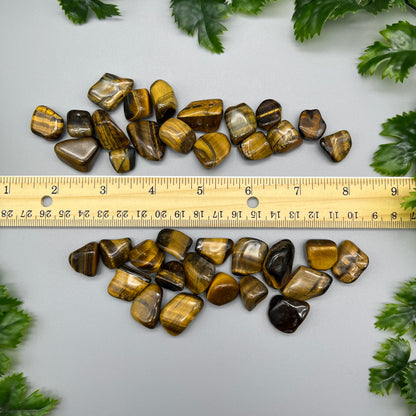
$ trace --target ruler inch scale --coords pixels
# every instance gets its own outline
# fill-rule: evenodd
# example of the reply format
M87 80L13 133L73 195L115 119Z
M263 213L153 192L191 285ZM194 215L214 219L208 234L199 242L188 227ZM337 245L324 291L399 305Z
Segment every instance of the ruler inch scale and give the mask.
M255 228L317 228L416 229L416 212L401 208L401 202L416 186L415 179L407 177L384 177L376 178L354 177L179 177L171 176L157 177L71 176L0 176L0 227L160 227Z

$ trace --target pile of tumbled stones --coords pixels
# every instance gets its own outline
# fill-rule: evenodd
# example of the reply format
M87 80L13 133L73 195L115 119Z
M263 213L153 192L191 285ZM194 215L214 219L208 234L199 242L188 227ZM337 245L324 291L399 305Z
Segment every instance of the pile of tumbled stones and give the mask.
M59 159L78 171L86 172L91 169L101 148L109 150L110 161L116 172L123 173L132 170L135 165L136 151L141 156L152 161L158 161L163 158L166 144L178 153L188 153L192 151L205 168L210 169L221 163L230 153L232 142L246 159L253 160L265 159L275 153L285 153L293 150L303 144L303 139L320 142L322 149L336 162L343 160L351 149L351 137L347 130L342 130L322 138L327 127L318 109L301 111L297 130L288 120L282 120L282 106L274 99L267 99L260 104L255 113L245 102L225 109L224 116L230 138L218 131L223 115L223 101L219 99L208 99L191 102L174 117L177 110L177 99L171 86L163 80L157 80L150 86L150 92L146 89L133 89L134 80L106 73L89 89L88 98L101 108L92 113L82 110L72 110L68 112L66 126L69 135L75 138L61 141L55 145L55 152ZM36 108L31 119L31 131L47 140L55 141L60 138L64 129L64 119L49 107L42 105ZM110 117L109 112L115 109L123 100L126 119L131 122L127 125L128 138L121 128ZM153 107L155 111L156 121L147 120L153 113ZM195 131L206 133L197 139Z
M326 271L330 270L337 279L345 283L353 283L368 266L368 256L349 240L343 241L339 246L331 240L315 239L306 241L305 248L308 266L300 266L292 272L295 248L292 242L286 238L270 246L257 238L240 238L236 244L228 238L199 238L195 244L194 252L188 252L194 240L181 231L162 228L155 241L148 239L132 247L130 238L91 242L71 253L68 260L74 270L87 276L96 276L100 256L107 268L117 269L108 287L108 294L126 301L132 301L131 314L134 319L148 328L154 328L159 321L168 333L175 336L183 332L205 305L201 295L205 293L207 302L217 305L225 305L240 296L244 307L251 312L268 294L268 287L254 274L262 273L264 282L272 288L279 289L281 293L271 298L268 313L270 322L282 332L293 333L305 319L310 309L306 300L325 294L334 279ZM191 293L179 293L162 307L163 288L172 291L181 291L186 287ZM222 265L231 254L232 258L231 271L239 280L224 272L216 272L216 266ZM165 261L166 255L171 255L178 260ZM134 267L126 265L129 260Z

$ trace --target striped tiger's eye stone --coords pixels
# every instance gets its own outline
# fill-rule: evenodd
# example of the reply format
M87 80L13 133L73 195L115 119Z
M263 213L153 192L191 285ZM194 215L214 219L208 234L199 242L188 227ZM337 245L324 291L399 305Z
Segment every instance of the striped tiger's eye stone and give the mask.
M209 133L217 131L221 122L223 114L223 101L220 99L209 99L205 100L193 101L182 110L178 114L177 118L189 125L192 129Z
M263 262L268 250L268 245L264 242L258 239L252 238L241 238L235 245L232 256L232 273L239 276L254 274L261 271Z
M156 119L158 123L163 123L174 115L177 109L177 100L174 92L172 88L168 83L163 80L157 80L151 85L150 90L150 94L153 105L156 115Z
M314 297L320 296L327 291L332 282L332 277L325 273L305 266L299 266L290 277L287 283L282 290L282 293L285 297L304 301Z
M338 258L338 249L336 243L330 240L319 239L307 240L305 247L307 259L310 267L316 270L328 270L332 268L336 262Z
M31 121L31 131L35 134L47 140L57 140L61 136L63 132L64 124L63 118L50 108L46 106L40 105L34 111Z
M206 295L208 301L218 306L223 305L232 301L238 296L239 292L239 283L231 276L225 273L220 272L216 274L210 285Z
M97 242L91 242L72 252L69 256L69 262L71 266L76 272L92 277L96 275L99 261L99 248Z
M352 144L351 138L349 132L344 130L338 132L320 139L320 144L323 149L331 158L335 162L339 162L343 160L348 154L351 148Z
M157 323L159 318L162 299L163 294L162 290L158 285L154 284L149 284L144 290L140 292L134 300L131 307L131 314L134 319L146 327L151 329L155 327Z
M195 294L200 294L204 292L210 285L214 277L215 273L215 266L207 260L201 256L196 253L188 253L183 261L183 266L185 270L185 276L186 286Z
M159 125L152 121L143 120L135 122L129 123L127 127L127 131L131 141L139 154L141 156L148 160L154 161L158 161L163 158L165 151L165 145L159 138Z
M326 124L321 115L320 111L317 108L312 110L304 110L300 115L299 120L298 129L304 139L316 140L320 138L324 133L326 129Z
M101 78L101 79L90 88L88 94L88 98L104 110L109 111L114 110L122 101L127 94L132 88L134 81L131 79L118 77L112 74L106 73Z
M149 239L140 243L133 247L129 254L129 258L131 263L136 267L149 273L152 273L158 271L162 265L164 260L164 254L158 247L154 241Z
M156 240L156 244L163 250L168 253L172 255L180 261L184 260L185 254L191 245L193 240L185 234L179 231L170 229L162 229L159 233Z
M178 294L169 302L165 305L160 314L160 321L165 330L172 336L176 336L182 333L189 325L202 309L204 304L203 300L198 296L190 294Z
M57 156L62 162L79 171L84 172L88 172L92 167L100 151L100 146L98 142L95 138L89 137L88 138L70 139L59 142L54 146L54 150Z
M222 265L225 261L233 251L234 244L231 239L221 238L201 238L196 241L195 247L195 251L200 255L216 265Z
M187 124L180 120L175 118L170 118L161 125L159 132L159 136L160 140L177 152L186 154L190 152L195 144L196 138L194 131L190 128Z
M358 279L362 273L367 267L369 263L369 257L362 251L350 240L345 240L338 246L338 260L332 268L332 271L337 279L345 283L351 283Z
M216 132L217 133L208 133L202 136L196 141L194 145L193 150L198 159L202 164L205 168L210 169L216 166L226 158L229 154L231 149L231 145L228 139L224 134Z
M149 117L152 113L153 110L150 95L147 89L136 89L128 92L124 100L124 111L126 119L130 121L135 121L143 119Z
M119 173L123 173L131 171L135 166L136 156L134 147L129 146L121 149L115 149L109 152L109 157L111 164L115 170L115 171Z
M247 137L254 133L256 131L257 125L256 117L254 113L250 107L244 103L243 103L227 108L225 112L225 119L226 123L230 136L230 138L233 144L238 144Z
M112 150L126 147L131 143L127 137L124 133L111 118L107 112L103 110L97 110L93 113L92 117L94 124L96 135L101 145L105 149Z
M294 149L300 146L303 142L298 132L288 120L283 120L276 126L271 129L268 133L267 138L272 148L274 153L285 153Z
M70 110L67 114L67 130L69 135L73 137L90 137L94 136L94 130L92 118L89 112L84 110Z
M157 273L155 277L156 283L162 287L174 291L179 291L183 289L185 285L185 271L183 266L180 262L174 261L166 262Z
M102 260L105 266L111 269L117 268L125 263L129 260L129 253L131 249L131 240L128 238L124 238L120 239L104 239L99 242L99 247Z
M132 268L126 266L122 266L116 270L116 274L111 281L107 289L109 294L114 297L127 301L131 301L147 287L150 283L150 279L136 273Z
M253 276L249 275L243 277L240 281L240 294L244 307L249 311L253 310L261 301L265 299L268 294L268 289L260 280Z
M267 99L262 102L259 106L256 111L256 117L258 126L263 129L269 131L273 127L278 124L281 120L282 108L280 104L276 101L272 99Z
M240 153L247 159L252 160L258 160L266 158L272 155L273 153L271 146L263 132L258 131L254 133L242 141L239 146Z

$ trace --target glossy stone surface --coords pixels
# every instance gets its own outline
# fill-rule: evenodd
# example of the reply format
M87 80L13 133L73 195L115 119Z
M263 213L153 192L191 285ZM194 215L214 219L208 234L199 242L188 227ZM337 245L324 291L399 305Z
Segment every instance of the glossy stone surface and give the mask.
M305 266L300 266L291 275L287 283L281 291L285 297L304 301L314 297L320 296L327 291L332 282L332 277L325 273Z
M171 229L162 229L158 234L156 241L156 244L163 250L168 253L172 255L179 260L183 260L187 251L191 245L193 241L190 237L183 233L179 231Z
M135 166L136 156L136 152L134 148L129 146L121 149L114 149L109 152L109 156L110 162L113 167L117 173L125 173L131 171Z
M265 258L262 268L262 272L266 283L270 286L276 289L282 288L287 282L291 274L294 258L295 248L292 242L288 239L284 239L274 244L269 250Z
M144 290L139 293L134 300L131 307L131 314L134 319L146 327L151 329L155 327L158 321L160 312L163 293L161 288L156 284L149 284Z
M149 91L146 89L136 89L128 92L124 100L124 113L127 120L131 121L135 121L143 119L149 117L152 113L153 109L150 97Z
M70 136L79 138L80 137L90 137L94 136L94 130L92 118L89 112L84 110L70 110L67 114L67 131Z
M178 294L169 302L165 305L160 314L160 321L165 330L172 336L176 336L182 333L189 325L202 309L204 302L200 297L190 294Z
M336 278L345 283L351 283L357 280L365 269L368 267L369 261L369 257L350 240L345 240L338 246L338 260L332 268L332 271Z
M307 241L305 245L305 249L308 262L311 268L318 270L327 270L331 269L336 262L338 258L338 249L336 244L334 241L322 239L313 239Z
M91 242L72 252L69 256L69 262L72 268L77 272L91 277L96 275L99 261L99 248L97 242Z
M343 160L348 154L351 148L352 144L351 138L349 132L344 130L338 132L320 139L320 144L323 149L331 158L335 162L339 162Z
M272 155L273 151L269 142L263 132L258 131L254 133L242 141L239 146L240 153L247 159L252 160L258 160L266 158Z
M177 152L186 154L190 152L194 145L196 140L196 136L194 132L187 124L180 120L175 118L171 118L164 122L161 126L159 130L159 136L160 140Z
M173 116L177 109L177 100L174 92L172 88L166 81L162 80L157 80L151 85L150 92L151 99L155 110L156 115L156 119L158 123L162 123Z
M139 154L141 156L148 160L154 161L158 161L163 158L165 151L165 145L159 138L159 125L153 121L141 120L140 121L129 123L127 129L128 134L132 143Z
M298 132L291 123L286 120L282 120L278 125L273 127L268 133L267 138L272 148L274 153L285 153L294 149L300 146L303 142Z
M56 140L62 135L64 126L64 122L62 117L53 110L46 106L40 105L35 109L31 119L31 123L30 127L32 132L37 135L47 140Z
M320 138L324 133L326 129L326 124L321 115L320 111L317 108L312 110L305 110L301 113L299 118L298 129L304 139L316 140Z
M268 245L264 242L258 239L252 238L241 238L235 245L232 255L232 273L239 276L253 274L261 271L263 262L268 250Z
M244 307L249 311L253 310L259 303L267 297L268 293L268 289L260 280L253 276L249 275L243 277L240 281L240 294Z
M147 279L141 275L137 274L136 271L129 267L125 266L121 266L121 267L117 269L115 274L108 287L108 292L111 296L127 301L131 301L147 287L150 283L150 279Z
M256 131L257 125L256 117L252 109L245 103L240 104L227 108L225 112L225 119L226 123L230 136L230 138L233 144L238 144L247 137L254 133Z
M231 148L231 144L228 139L227 136L221 133L207 133L199 138L194 145L193 150L198 159L202 164L205 168L210 169L216 166L221 162L229 155Z
M279 330L285 333L294 333L306 317L310 309L309 305L307 302L286 298L280 295L276 295L271 299L268 312L270 322Z
M111 269L116 268L126 263L129 259L129 253L131 249L131 240L128 238L124 238L120 239L104 239L99 242L99 246L101 258L105 266Z
M112 74L107 73L102 76L100 80L89 89L88 96L89 99L104 110L109 111L114 110L121 102L131 89L134 82L132 79L122 78Z
M90 137L88 138L70 139L59 142L54 146L54 150L58 158L63 162L75 169L82 172L88 172L92 167L100 151L100 146L98 142L95 138Z
M156 283L162 287L174 291L178 291L182 290L185 286L185 271L183 265L179 262L175 261L171 261L166 263L160 268L155 277Z
M196 294L200 294L207 290L211 283L214 277L215 273L215 266L203 257L196 253L188 253L183 261L183 265L185 272L185 277L186 285L192 293Z
M138 244L132 248L129 254L129 258L131 263L136 267L149 273L152 273L158 271L162 265L164 260L164 254L158 247L154 241L148 239Z
M280 104L276 101L272 99L265 99L259 106L256 111L256 116L258 127L268 131L274 126L278 124L281 120L282 108Z
M221 272L215 275L208 289L206 297L208 301L216 305L220 306L230 302L234 300L238 296L239 292L239 283L231 276L225 273Z
M107 112L103 110L97 110L93 113L92 117L94 124L96 135L101 145L105 149L112 150L126 147L131 143L124 133L111 118Z
M220 99L209 99L205 100L193 101L182 110L178 114L177 118L183 121L187 124L194 130L201 131L208 133L217 131L221 122L223 114L223 101Z
M196 241L195 247L195 251L200 255L216 265L222 265L232 252L234 245L233 241L231 239L223 238L201 238Z

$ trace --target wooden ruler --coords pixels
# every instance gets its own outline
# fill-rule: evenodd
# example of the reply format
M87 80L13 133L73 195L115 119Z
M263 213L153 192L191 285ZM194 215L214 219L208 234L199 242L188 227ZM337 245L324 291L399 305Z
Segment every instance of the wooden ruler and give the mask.
M222 177L130 177L52 176L48 177L28 176L0 176L0 226L7 227L225 227L316 228L386 228L405 229L416 228L416 212L400 208L402 200L416 185L412 178L368 178Z

